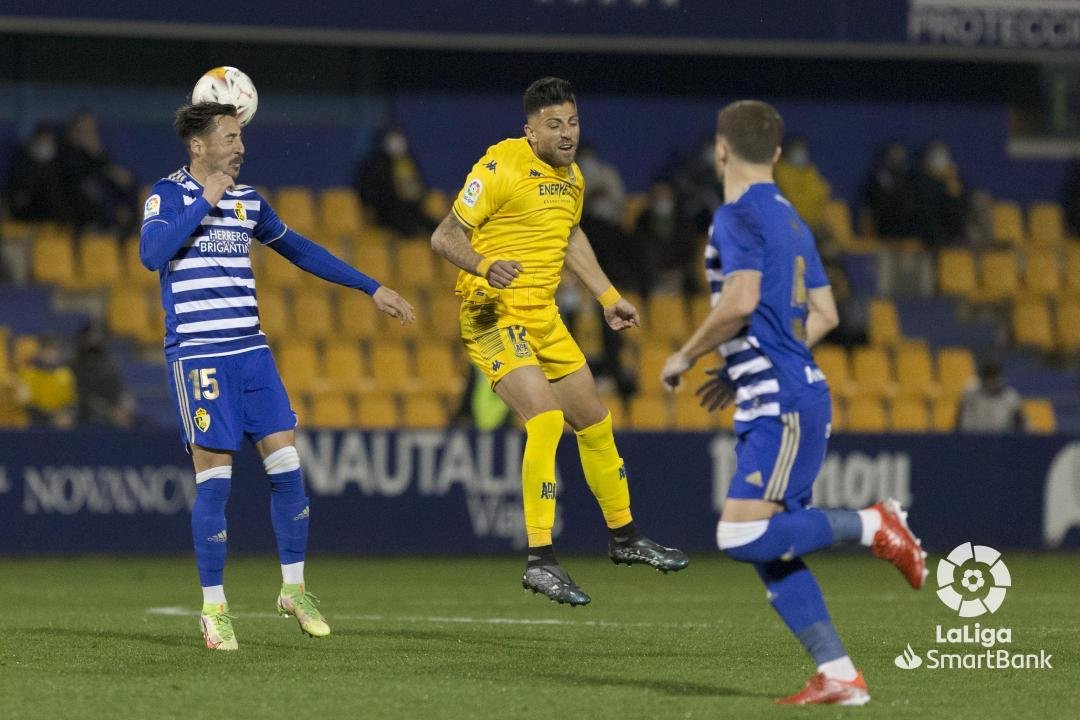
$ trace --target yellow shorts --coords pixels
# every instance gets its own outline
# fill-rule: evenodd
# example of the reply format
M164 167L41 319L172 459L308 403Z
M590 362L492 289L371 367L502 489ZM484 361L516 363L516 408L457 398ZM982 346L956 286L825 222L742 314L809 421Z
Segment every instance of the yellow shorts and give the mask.
M539 366L549 381L567 376L587 364L585 357L563 322L550 292L536 293L524 289L501 293L495 298L478 298L474 296L463 301L460 312L461 335L471 361L486 374L492 387L511 370L526 366Z

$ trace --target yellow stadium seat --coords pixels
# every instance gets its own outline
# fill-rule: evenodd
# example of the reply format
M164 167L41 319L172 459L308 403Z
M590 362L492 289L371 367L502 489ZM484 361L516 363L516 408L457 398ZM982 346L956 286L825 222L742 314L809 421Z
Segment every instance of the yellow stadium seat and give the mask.
M956 425L958 412L958 402L956 396L949 396L947 397L941 397L934 401L932 411L932 423L933 431L939 433L949 433L954 431Z
M1027 432L1035 434L1054 434L1056 430L1056 418L1053 404L1047 398L1024 398L1023 403L1023 411L1025 418Z
M357 417L357 426L364 428L370 428L393 429L398 427L401 422L399 409L397 400L394 396L378 394L365 397L361 400Z
M682 295L655 294L648 301L643 326L649 337L655 340L670 342L683 342L689 337L690 331L688 323L688 314L686 305Z
M78 282L73 241L70 233L57 228L50 228L41 232L33 241L31 256L31 269L34 280L38 282L54 283L64 288L74 288Z
M1010 250L1000 250L985 252L980 259L980 270L979 299L986 301L1000 301L1014 297L1018 294L1020 285L1014 252Z
M266 287L296 289L307 283L306 277L307 273L269 247L258 247L252 249L250 253L258 288Z
M873 397L860 396L848 401L847 409L846 431L857 433L881 433L887 430L887 420L884 408L880 400Z
M271 340L283 340L292 335L292 329L290 321L289 304L284 290L272 287L265 288L259 287L257 291L260 327L268 336Z
M1063 242L1065 237L1063 211L1061 205L1055 202L1035 202L1028 207L1028 222L1031 244L1040 247L1057 247Z
M18 370L34 360L40 351L40 339L35 335L20 335L15 337L12 343L12 362L14 370Z
M831 234L840 245L848 247L854 245L855 237L850 211L844 200L834 199L827 203L824 210L824 221Z
M896 391L891 361L886 352L880 348L872 347L860 347L855 349L852 364L854 381L857 386L857 393L861 396L871 397L892 396Z
M639 219L643 212L647 209L649 202L649 196L645 193L631 193L626 196L626 200L623 211L621 221L622 229L628 236L635 232Z
M1032 250L1026 254L1024 264L1024 290L1029 295L1043 296L1056 295L1061 291L1061 265L1057 252L1050 250Z
M314 395L310 404L310 418L307 424L314 428L348 428L356 425L356 416L353 404L349 396L336 392L321 392Z
M452 200L446 193L438 189L429 189L422 202L422 209L425 215L434 221L438 222L447 216L450 212Z
M326 344L323 354L323 373L330 389L338 392L355 393L363 393L373 390L374 382L364 356L356 340L337 340Z
M1068 294L1075 296L1080 297L1080 243L1071 242L1067 247L1066 253L1065 270L1065 289Z
M435 263L436 257L428 241L414 240L406 240L397 244L396 251L396 276L398 285L402 292L431 286L435 278Z
M429 293L428 313L426 317L418 317L417 322L426 325L429 336L436 339L452 341L460 348L460 326L459 313L461 305L461 299L449 292Z
M903 339L898 312L895 303L891 300L884 298L875 298L870 301L868 331L870 342L874 345L893 347Z
M360 233L363 227L360 203L354 189L346 187L325 188L319 195L318 204L319 216L323 232L329 236L334 237L347 236L351 237Z
M1042 299L1018 300L1013 307L1013 338L1016 344L1045 351L1053 350L1055 345L1054 335L1047 303Z
M419 395L404 399L402 417L405 427L412 428L441 428L446 427L449 421L449 415L444 403L438 396L426 395Z
M113 234L91 233L83 236L79 241L79 268L78 283L81 287L92 288L108 288L118 283L122 275L122 265L118 240Z
M611 414L613 427L615 432L626 429L628 423L624 404L621 398L615 393L601 391L600 396L602 402Z
M1055 321L1056 334L1060 349L1074 353L1080 351L1080 300L1071 299L1058 303Z
M977 286L976 277L976 269L974 256L969 250L957 248L952 248L939 251L937 265L939 290L942 294L970 298L975 294Z
M351 256L352 264L365 274L375 279L381 283L392 284L396 278L389 245L382 237L366 230L361 236L354 237L351 242Z
M278 189L273 206L275 211L285 224L297 232L310 238L319 234L319 225L314 198L311 191L305 187L283 187Z
M429 341L420 344L416 352L417 375L425 392L454 397L458 397L464 388L465 382L465 372L459 360L460 355L446 342L436 344Z
M719 419L715 413L711 413L699 404L698 397L691 392L683 392L675 395L675 425L676 429L697 431L704 430L715 430Z
M699 294L694 296L690 300L690 323L691 331L699 328L712 310L710 294Z
M0 386L13 370L11 361L10 344L10 331L8 327L0 325Z
M279 351L275 352L275 360L285 384L290 394L316 393L325 389L325 383L323 379L319 361L319 353L313 343L301 340L291 340L282 344Z
M892 402L890 410L890 428L893 432L906 433L927 433L931 427L931 421L925 400L909 397L902 397Z
M845 405L847 404L835 393L830 393L831 407L831 414L830 429L833 434L846 431L847 425L847 415Z
M649 394L636 396L630 399L628 416L630 428L636 430L665 430L670 427L669 410L666 396Z
M647 344L641 350L638 368L639 386L644 391L658 391L660 387L660 374L666 360L673 351L668 347L651 344Z
M971 351L965 348L953 347L944 347L939 349L937 358L938 372L938 380L942 395L946 397L956 397L962 394L966 386L976 375L975 361Z
M382 393L412 393L419 389L419 382L411 370L410 353L402 342L390 340L374 342L370 349L370 366L377 390Z
M933 375L933 363L928 349L924 346L904 346L896 351L896 362L898 394L903 397L926 398L935 396L938 391Z
M292 323L293 332L296 337L317 340L329 339L338 336L337 324L328 289L306 289L300 292L293 292L293 302L289 305L292 312Z
M335 303L337 307L338 327L338 334L350 339L365 339L377 337L379 331L379 313L372 300L362 292L346 288L336 288L334 292Z
M821 344L814 348L813 355L817 365L825 375L827 383L834 394L843 397L849 397L854 391L848 354L845 348L839 345Z
M161 343L163 336L158 330L158 326L152 313L157 312L157 305L151 305L148 294L144 289L115 288L110 292L107 309L106 323L112 333L132 338L141 343Z
M992 236L994 241L1000 243L1005 243L1016 246L1024 244L1026 234L1024 230L1022 213L1019 205L1012 201L995 201L992 206L991 215Z
M133 288L159 287L159 277L157 271L149 270L143 266L140 257L139 245L140 240L138 235L126 238L123 242L120 249L123 279L126 285Z

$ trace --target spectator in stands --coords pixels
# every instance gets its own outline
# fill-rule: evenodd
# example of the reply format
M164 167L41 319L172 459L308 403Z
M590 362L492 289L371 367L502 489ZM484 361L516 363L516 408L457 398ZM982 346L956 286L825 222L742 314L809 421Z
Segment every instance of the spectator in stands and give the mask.
M63 346L56 337L46 336L42 340L38 354L25 366L20 369L19 378L24 388L26 410L33 426L68 429L74 426L76 403L76 385L74 373L65 360Z
M633 236L633 245L641 259L637 272L636 289L645 295L650 295L658 284L680 288L685 284L682 278L683 270L679 263L684 252L678 247L680 226L677 211L676 192L670 183L661 180L653 183L649 190L647 205L637 220ZM674 272L675 278L669 278Z
M58 140L53 129L45 124L38 124L28 139L17 149L12 164L12 169L6 188L10 214L15 220L36 221L61 221L65 215L65 205L64 190L58 158Z
M891 141L879 150L875 165L863 188L863 201L871 214L877 235L882 238L903 238L916 236L916 197L907 148L901 142Z
M1066 224L1066 231L1073 236L1080 235L1080 160L1073 163L1071 172L1062 192L1062 202Z
M679 227L675 237L686 239L685 247L680 247L689 255L693 254L694 245L690 240L697 236L707 233L714 211L723 203L723 187L715 172L714 155L714 138L710 135L700 142L693 154L676 167L671 177L671 183L676 193L676 206L678 211ZM693 261L699 265L700 257L692 257Z
M792 203L799 215L817 238L829 236L825 221L825 207L831 198L831 190L830 186L811 159L809 144L804 136L792 136L786 140L782 147L782 154L774 169L775 183L786 198Z
M125 236L135 231L136 223L137 188L134 177L130 171L112 162L104 149L95 116L89 112L83 111L74 115L68 124L58 157L65 190L65 201L69 218L78 229L92 228L104 231L114 231Z
M459 427L472 427L483 432L513 427L515 416L511 413L509 408L491 387L482 371L470 364L467 371L467 382L459 405L452 419L453 424Z
M135 402L125 388L120 367L109 351L107 332L101 322L91 321L80 332L77 340L76 353L73 365L78 397L77 421L79 425L113 426L125 428L133 425Z
M958 431L970 433L1000 433L1023 432L1025 428L1021 397L1017 391L1006 384L1001 367L998 363L991 361L980 364L977 378L973 378L963 395L960 404L957 426Z
M929 247L934 248L954 243L963 236L967 219L967 192L946 143L941 140L933 140L924 148L919 169L913 180L916 203L916 233Z
M417 164L410 153L406 136L400 128L390 127L381 132L373 149L362 162L356 175L356 189L362 201L374 210L377 224L405 236L431 234L437 223L424 213L423 204L426 188Z

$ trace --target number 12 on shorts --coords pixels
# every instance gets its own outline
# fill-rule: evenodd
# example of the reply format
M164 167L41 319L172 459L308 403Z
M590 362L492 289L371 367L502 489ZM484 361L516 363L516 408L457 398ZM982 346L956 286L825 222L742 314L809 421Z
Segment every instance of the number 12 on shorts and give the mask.
M216 368L208 368L204 369L193 369L187 375L192 386L193 396L196 401L203 400L215 400L219 395L219 385L217 380L214 376L216 372Z

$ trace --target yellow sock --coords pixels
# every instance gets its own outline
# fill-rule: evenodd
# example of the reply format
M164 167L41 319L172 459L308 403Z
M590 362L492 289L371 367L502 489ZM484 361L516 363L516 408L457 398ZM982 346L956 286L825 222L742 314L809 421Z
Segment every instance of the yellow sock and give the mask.
M564 427L564 414L558 410L542 412L525 422L526 440L522 465L522 486L525 523L529 547L538 547L552 544L551 532L554 523L556 499L555 461L557 448Z
M628 486L622 458L618 454L613 435L611 414L609 412L603 420L576 433L580 458L586 481L600 505L608 528L622 527L632 521Z

